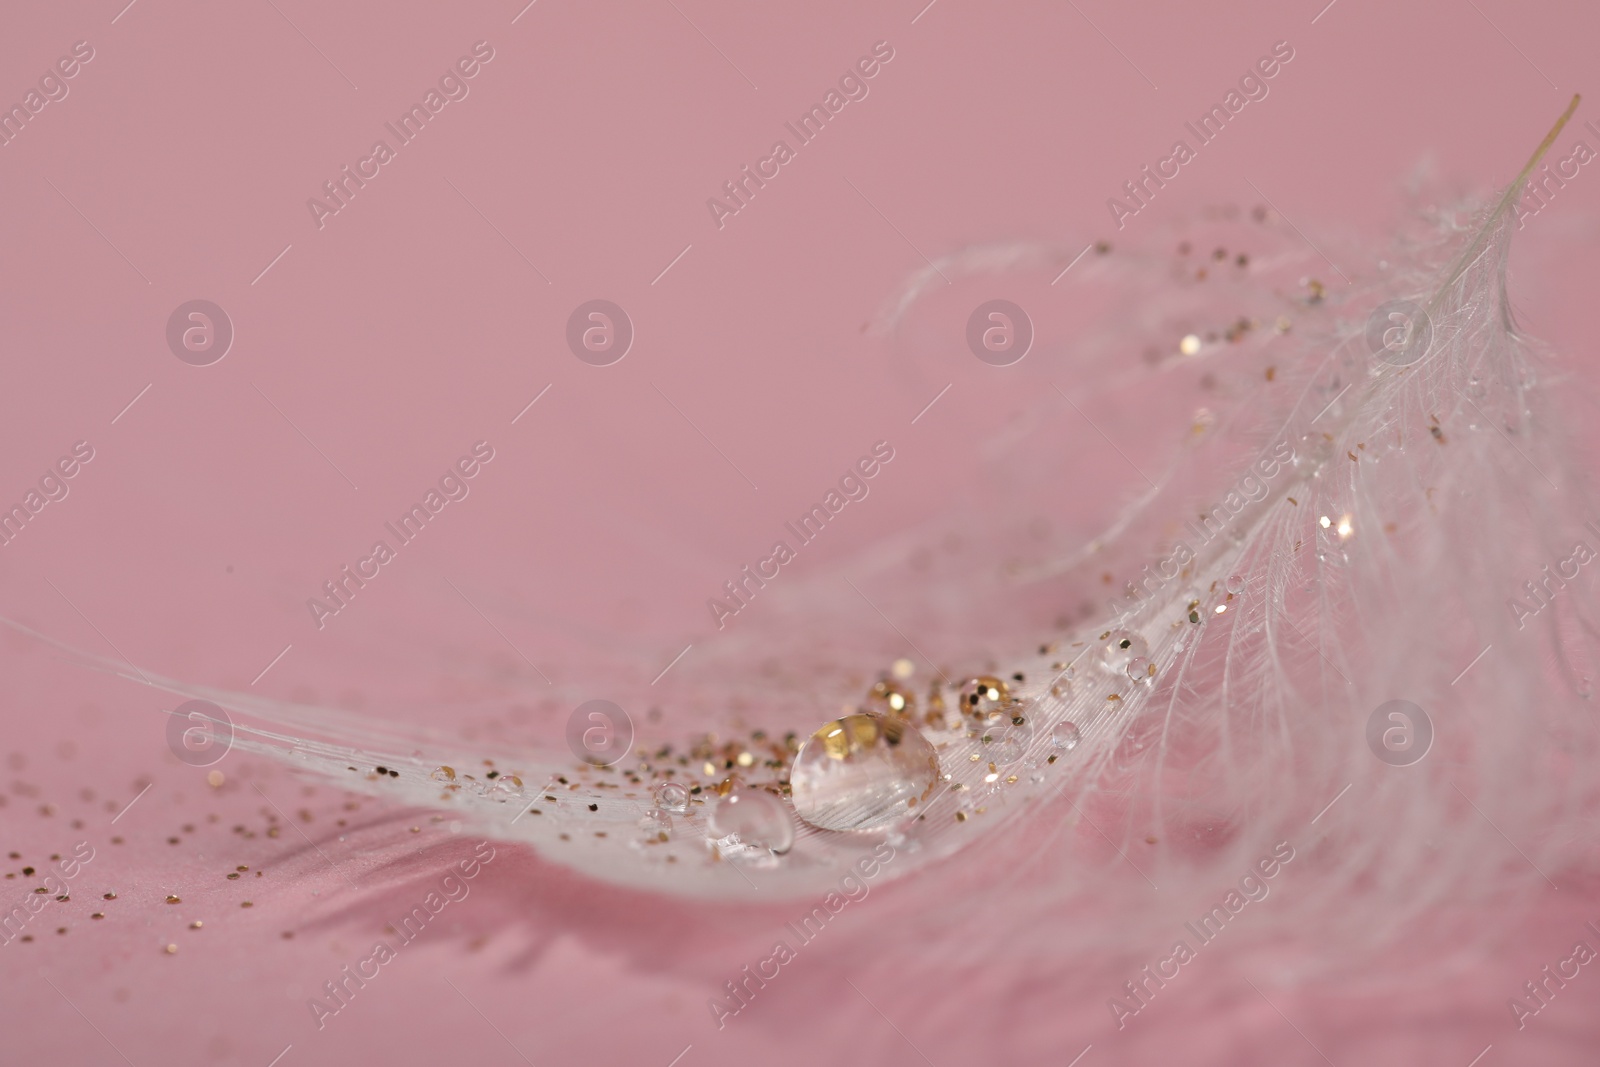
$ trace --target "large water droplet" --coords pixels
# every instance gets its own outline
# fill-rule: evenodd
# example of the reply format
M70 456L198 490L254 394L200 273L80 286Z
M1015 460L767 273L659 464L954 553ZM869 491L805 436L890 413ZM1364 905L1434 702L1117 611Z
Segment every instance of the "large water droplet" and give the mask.
M671 813L680 814L686 813L689 809L690 795L687 787L675 782L665 782L656 787L653 794L654 801L658 808Z
M900 719L857 713L826 723L802 745L790 769L790 784L796 812L809 824L828 830L859 830L882 826L912 811L930 791L938 775L938 759L932 747L917 729Z
M1227 577L1225 581L1225 588L1228 593L1236 595L1240 594L1244 591L1246 584L1245 580L1241 575L1234 574Z
M707 818L708 837L720 842L733 837L733 844L778 854L787 853L794 843L794 827L788 809L779 798L763 790L737 790L717 801Z
M1056 725L1052 731L1052 741L1056 747L1064 751L1069 751L1077 747L1081 740L1081 734L1078 727L1074 723L1064 721Z
M1126 630L1117 629L1108 632L1104 637L1101 652L1101 664L1110 673L1121 676L1127 674L1129 666L1133 661L1147 656L1149 650L1147 641L1140 635Z

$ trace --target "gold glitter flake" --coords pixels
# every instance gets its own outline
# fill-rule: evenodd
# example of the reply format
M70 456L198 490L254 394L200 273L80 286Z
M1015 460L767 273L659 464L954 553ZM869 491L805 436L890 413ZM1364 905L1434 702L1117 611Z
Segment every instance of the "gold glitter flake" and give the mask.
M893 680L883 679L874 684L869 692L865 709L875 713L910 717L915 711L916 699L914 693L908 688Z

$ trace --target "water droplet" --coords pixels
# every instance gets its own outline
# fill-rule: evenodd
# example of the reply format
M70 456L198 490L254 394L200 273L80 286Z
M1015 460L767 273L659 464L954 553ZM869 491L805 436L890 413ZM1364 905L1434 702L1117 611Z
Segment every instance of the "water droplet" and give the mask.
M1147 657L1139 656L1130 661L1127 667L1127 673L1130 679L1139 683L1148 683L1153 679L1156 672L1155 666Z
M638 821L638 828L648 836L653 837L662 833L669 833L672 829L673 824L670 815L660 809L648 809Z
M1031 738L1032 730L1025 725L1021 726L1011 725L1002 730L992 729L983 735L990 739L981 752L996 765L1003 767L1014 763L1021 759Z
M1245 585L1245 580L1241 575L1234 574L1227 577L1225 581L1225 588L1228 593L1236 595L1240 594L1244 591Z
M938 773L938 759L931 745L915 728L900 719L860 713L828 722L804 742L794 760L789 775L795 811L808 823L828 830L858 830L882 826L910 812L930 792Z
M524 792L524 784L521 778L515 775L502 775L497 781L497 785L502 791L512 795L521 796Z
M1077 726L1071 722L1061 722L1052 729L1052 741L1056 747L1065 751L1069 751L1077 747L1081 740L1081 734Z
M960 705L962 713L983 721L1001 712L1011 701L1008 684L999 678L985 675L969 679L960 689Z
M658 808L671 813L682 814L689 810L690 796L687 787L675 782L665 782L655 788L653 798Z
M498 775L493 779L476 782L475 790L478 794L487 798L504 800L509 798L520 797L524 795L523 784L520 778L510 775Z
M777 854L787 853L794 843L794 825L788 809L779 798L763 790L736 790L716 802L707 819L708 836L720 842L733 837L733 844Z
M1149 650L1147 641L1139 635L1126 630L1117 629L1108 632L1103 638L1103 645L1101 651L1101 664L1109 672L1116 675L1126 674L1130 665L1134 660L1147 656Z

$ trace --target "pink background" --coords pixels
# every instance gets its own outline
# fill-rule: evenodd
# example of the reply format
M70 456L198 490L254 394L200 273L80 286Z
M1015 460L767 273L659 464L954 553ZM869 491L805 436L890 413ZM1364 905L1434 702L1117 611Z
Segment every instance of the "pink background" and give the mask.
M807 559L815 567L938 511L1020 399L958 348L919 368L864 326L923 259L987 240L1136 241L1166 218L1213 203L1256 204L1252 181L1317 244L1377 237L1402 211L1401 181L1424 158L1476 190L1507 180L1594 66L1600 11L1587 4L1339 1L1312 26L1321 4L933 4L558 3L352 4L112 2L11 5L0 18L0 104L16 100L80 39L95 56L0 154L4 388L0 390L0 502L9 508L80 439L96 456L0 555L3 613L64 642L192 681L247 690L258 692L446 724L544 684L521 656L559 683L635 692L688 643L716 640L704 602L873 441L890 438L899 452L872 499ZM221 791L168 755L155 696L56 662L7 637L4 841L31 862L87 839L97 851L72 893L0 955L6 1059L29 1062L219 1063L294 1064L517 1059L485 1017L533 1062L669 1063L804 1062L854 1046L862 1062L920 1062L894 1030L826 973L825 946L758 1009L718 1033L703 1008L712 989L766 947L757 922L701 945L663 937L682 906L598 889L507 847L455 910L319 1033L304 1001L366 950L379 912L411 906L418 879L469 848L435 831L362 855L360 841L426 818L364 805L351 816L350 871L383 890L349 911L317 901L343 887L296 834L243 840L231 825L265 826L255 780L287 811L309 808L327 834L343 799L236 760ZM875 986L875 1002L935 1062L1066 1062L1097 1036L1007 1015L1004 960L949 977L971 993L952 1014L943 988ZM1600 183L1587 168L1528 226L1515 258L1526 322L1559 349L1591 353ZM320 631L304 604L480 439L496 456L426 532ZM1121 234L1104 204L1281 39L1295 59ZM895 50L869 88L719 231L705 203L881 39ZM495 58L320 231L305 205L457 60L486 39ZM1508 972L1492 968L1416 1002L1437 1028L1424 1046L1461 1064L1504 1031ZM1222 1043L1216 1019L1181 1037L1167 1062L1298 1062L1305 1049L1254 1004L1238 1045ZM594 297L625 307L637 333L625 360L591 368L565 349L567 315ZM195 297L223 306L237 334L224 360L193 368L166 348L168 314ZM1600 979L1549 1010L1572 1023L1594 1010ZM1068 336L1068 310L1035 309L1040 346ZM1319 1035L1334 1042L1340 1008L1305 1004ZM654 955L697 956L702 983L657 965ZM962 390L906 426L947 380ZM894 922L887 899L852 922ZM150 792L111 829L108 819L152 781Z

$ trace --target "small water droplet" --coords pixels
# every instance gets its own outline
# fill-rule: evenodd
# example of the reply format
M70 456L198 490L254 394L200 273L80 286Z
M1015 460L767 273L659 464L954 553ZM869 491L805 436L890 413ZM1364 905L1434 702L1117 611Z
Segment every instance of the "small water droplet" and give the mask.
M1108 632L1104 637L1100 657L1102 666L1109 672L1116 675L1126 674L1130 664L1135 660L1148 655L1148 643L1141 635L1125 630L1117 629Z
M1244 590L1246 583L1244 578L1238 574L1228 575L1225 581L1225 588L1228 593L1236 595L1241 594Z
M520 797L524 795L523 783L521 779L514 775L502 775L494 781L494 789L496 793L507 796Z
M514 775L497 775L493 780L481 780L472 784L473 791L486 798L504 800L523 796L522 781Z
M985 734L991 740L982 750L985 757L998 766L1004 767L1014 763L1021 759L1024 754L1032 732L1026 725L1021 726L1011 725L1002 730L992 729Z
M670 813L683 814L689 810L690 796L687 787L675 782L665 782L655 788L653 798L658 808Z
M778 854L788 853L794 842L793 821L787 808L779 798L763 790L737 790L716 802L707 819L708 836L717 841L733 838L734 844Z
M960 707L963 714L984 721L1001 712L1011 701L1008 683L998 678L986 675L969 679L960 689Z
M1130 679L1139 683L1148 683L1153 679L1156 672L1155 666L1148 658L1141 656L1130 661L1127 667L1127 673Z
M1052 729L1052 741L1056 747L1065 751L1069 751L1077 747L1081 740L1081 734L1078 727L1073 722L1061 722Z
M794 808L803 820L825 830L854 830L874 828L911 812L933 787L938 773L938 759L931 745L916 728L898 718L857 713L826 723L801 745L789 772Z

